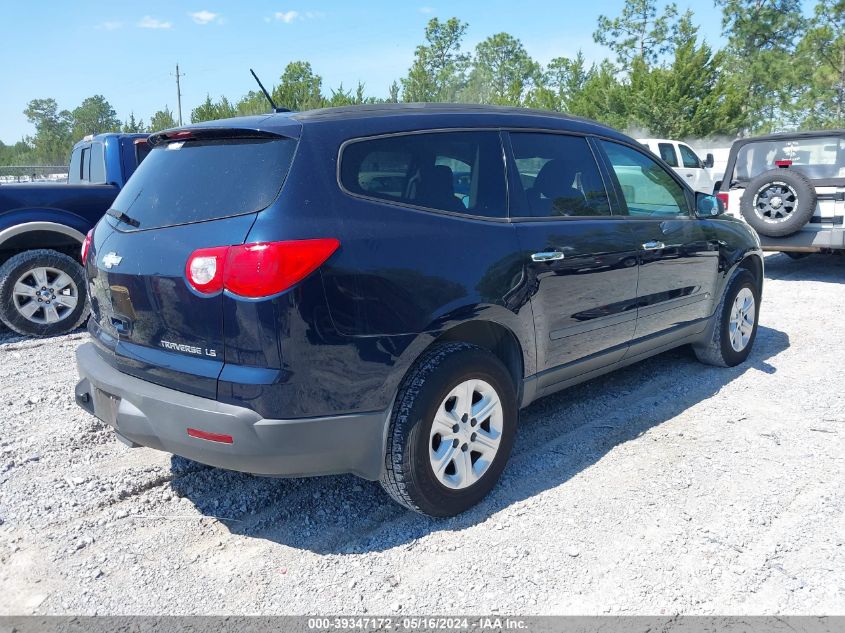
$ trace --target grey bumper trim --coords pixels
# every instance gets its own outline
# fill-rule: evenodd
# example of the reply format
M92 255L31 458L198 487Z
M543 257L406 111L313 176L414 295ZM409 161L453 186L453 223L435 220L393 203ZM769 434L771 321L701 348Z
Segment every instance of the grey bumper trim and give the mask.
M77 403L84 409L112 426L125 443L145 446L183 456L198 462L227 469L271 476L303 476L350 473L372 480L378 479L384 464L384 440L388 411L315 418L289 419L264 419L252 410L188 394L154 384L122 373L110 366L90 342L76 349L77 365L81 379L75 390ZM213 433L233 436L230 444L189 437L186 430L190 427Z
M817 228L809 229L805 228L794 234L784 237L771 237L759 235L763 251L812 251L824 249L845 249L845 229L837 228Z

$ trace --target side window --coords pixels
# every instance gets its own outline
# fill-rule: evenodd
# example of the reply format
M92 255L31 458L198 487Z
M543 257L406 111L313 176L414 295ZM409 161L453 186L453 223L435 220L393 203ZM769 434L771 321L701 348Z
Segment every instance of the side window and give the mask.
M659 149L659 153L662 160L672 167L678 167L679 165L677 155L673 144L669 143L661 143L658 145Z
M105 183L106 177L104 159L104 149L102 143L95 143L91 144L90 173L89 179L92 184L100 184Z
M87 183L90 179L90 146L84 148L82 148L81 153L81 157L80 180Z
M522 214L531 217L577 216L611 216L607 192L592 152L585 138L560 134L511 132L510 136L515 165L524 191L527 207Z
M684 188L661 166L645 154L632 148L608 141L601 142L617 178L627 206L629 216L689 216L689 209Z
M78 183L81 179L82 157L81 159L82 149L77 149L72 152L68 170L68 183Z
M680 152L683 166L686 168L701 168L702 166L701 161L691 148L683 144L678 145Z
M387 201L440 210L489 217L506 217L507 203L504 166L500 141L498 132L481 131L477 132L439 132L419 134L407 134L353 142L344 147L341 158L340 177L342 186L351 193Z

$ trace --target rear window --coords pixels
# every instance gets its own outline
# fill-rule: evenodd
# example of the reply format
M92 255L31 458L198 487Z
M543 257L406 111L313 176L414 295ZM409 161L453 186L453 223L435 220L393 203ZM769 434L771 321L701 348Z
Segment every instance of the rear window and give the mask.
M352 142L342 151L340 176L341 184L350 193L391 202L472 215L491 217L505 217L507 208L504 165L498 132L443 132L400 135Z
M132 219L138 230L191 223L256 212L268 207L278 195L292 160L297 141L288 139L218 139L175 142L154 148L140 165L113 203L112 208Z
M91 154L89 180L91 184L103 184L106 180L106 173L104 159L104 149L102 143L93 143L91 147Z
M789 161L790 168L796 168L811 179L832 179L845 177L845 143L842 138L834 136L825 136L752 142L742 146L737 153L733 180L747 181L769 170L779 168L775 161Z

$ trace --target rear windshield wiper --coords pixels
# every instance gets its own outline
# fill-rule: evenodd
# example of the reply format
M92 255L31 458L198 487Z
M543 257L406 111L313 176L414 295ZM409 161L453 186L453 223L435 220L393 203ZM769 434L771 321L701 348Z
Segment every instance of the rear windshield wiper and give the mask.
M109 208L106 213L124 223L137 228L140 226L140 222L125 213L114 208Z

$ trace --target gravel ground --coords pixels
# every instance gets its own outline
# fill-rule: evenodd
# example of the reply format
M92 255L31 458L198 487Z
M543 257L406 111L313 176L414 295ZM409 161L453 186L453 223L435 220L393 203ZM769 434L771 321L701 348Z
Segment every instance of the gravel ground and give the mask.
M0 332L0 614L497 613L544 614L845 614L845 395L842 369L845 351L845 258L815 256L799 261L769 255L761 326L753 354L744 366L725 370L699 365L688 349L674 351L536 403L523 413L514 453L499 486L478 508L452 520L433 520L405 511L390 501L377 485L348 476L275 481L206 467L148 449L128 450L104 425L75 407L73 351L88 336L82 333L46 340L30 340Z

